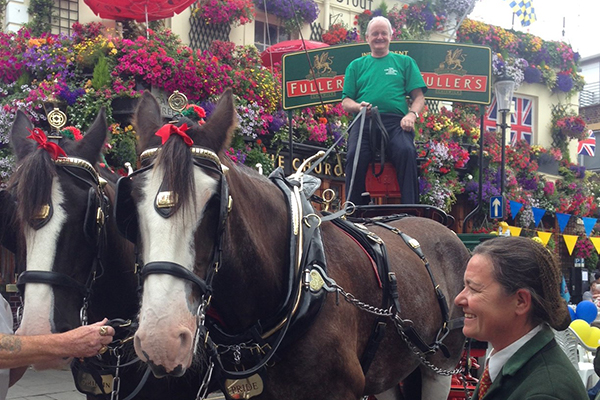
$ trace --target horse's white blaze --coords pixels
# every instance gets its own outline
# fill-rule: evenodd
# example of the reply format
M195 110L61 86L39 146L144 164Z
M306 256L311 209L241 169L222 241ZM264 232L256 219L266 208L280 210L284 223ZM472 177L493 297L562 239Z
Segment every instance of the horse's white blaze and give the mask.
M59 235L64 226L67 219L66 212L61 206L64 199L64 194L56 177L53 181L51 195L53 207L53 214L47 224L37 231L24 223L24 232L27 252L26 265L28 271L51 271L58 250L57 246ZM23 318L16 334L23 335L37 335L51 333L54 327L54 296L52 286L45 284L30 283L26 285L24 303ZM56 364L35 365L36 369L55 368Z
M142 359L150 359L155 364L164 366L169 373L179 365L188 368L192 358L192 347L196 326L195 312L198 306L198 299L191 299L191 284L185 280L164 274L150 275L144 283L138 330L136 334L136 350ZM162 181L163 172L158 168L144 181L143 200L138 205L138 210L141 238L143 245L143 260L145 264L156 261L167 261L176 263L192 271L195 258L194 233L203 216L203 211L207 202L217 189L217 181L196 168L194 170L196 205L194 209L192 200L188 199L189 206L184 214L181 210L169 218L164 218L154 211L154 202Z

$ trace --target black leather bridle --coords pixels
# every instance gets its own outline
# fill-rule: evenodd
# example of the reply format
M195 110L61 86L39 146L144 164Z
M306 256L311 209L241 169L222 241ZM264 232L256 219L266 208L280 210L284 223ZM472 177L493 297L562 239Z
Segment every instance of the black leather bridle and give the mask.
M211 150L193 145L190 149L194 165L219 175L219 193L220 197L219 214L219 219L213 251L213 256L205 275L204 279L199 278L194 272L176 263L167 261L155 261L144 264L139 260L138 272L140 277L140 287L149 275L158 274L166 274L190 282L199 290L202 300L198 310L199 324L198 329L203 329L204 313L209 306L212 290L212 281L220 266L222 253L222 241L226 226L226 222L231 206L227 181L225 175L228 169L226 166L222 165L216 153ZM119 231L132 242L136 243L138 235L138 227L137 214L131 193L133 187L132 183L135 176L154 167L154 159L163 148L159 147L146 150L140 156L140 162L151 160L150 164L134 172L128 176L120 178L117 184L117 189L115 213L115 217ZM173 215L169 212L161 212L160 215L166 219Z

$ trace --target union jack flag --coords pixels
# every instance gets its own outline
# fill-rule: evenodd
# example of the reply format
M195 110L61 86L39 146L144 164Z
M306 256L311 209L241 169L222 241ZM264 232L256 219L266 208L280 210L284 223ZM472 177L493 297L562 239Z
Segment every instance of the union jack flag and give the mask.
M497 107L496 98L494 97L491 104L487 107L484 120L484 127L485 131L490 132L496 132L497 128L497 124L501 123L496 119L498 118L497 113Z
M588 138L578 142L578 155L584 155L592 157L596 156L595 155L595 149L596 141L594 132L590 129Z
M530 145L532 144L533 130L533 115L532 110L533 100L516 96L512 98L515 105L515 113L511 115L511 127L510 142L513 146L520 140L526 140Z

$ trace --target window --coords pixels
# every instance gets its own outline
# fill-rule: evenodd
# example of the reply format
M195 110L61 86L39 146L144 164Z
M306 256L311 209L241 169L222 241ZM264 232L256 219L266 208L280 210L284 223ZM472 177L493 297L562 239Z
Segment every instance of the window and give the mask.
M278 43L282 41L289 40L291 37L283 28L273 24L268 24L265 22L259 21L255 21L255 45L258 49L259 52L261 52L271 45Z
M77 0L54 0L53 15L51 19L52 34L57 34L61 33L70 34L71 30L72 24L78 21L78 7L79 5Z

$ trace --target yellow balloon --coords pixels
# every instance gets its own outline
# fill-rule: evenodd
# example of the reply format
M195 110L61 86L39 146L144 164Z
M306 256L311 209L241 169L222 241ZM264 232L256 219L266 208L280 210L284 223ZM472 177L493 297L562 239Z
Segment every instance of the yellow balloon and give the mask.
M586 343L586 342L590 336L592 331L589 323L582 319L577 319L573 321L572 321L570 325L571 329L575 332L584 343Z
M589 337L584 342L586 345L595 349L599 346L600 346L600 328L596 327L591 327Z

